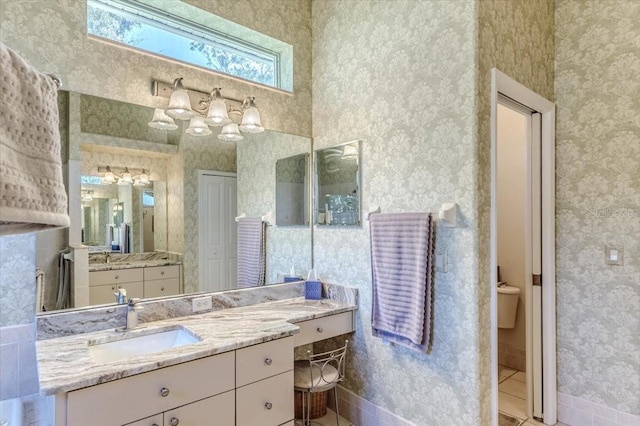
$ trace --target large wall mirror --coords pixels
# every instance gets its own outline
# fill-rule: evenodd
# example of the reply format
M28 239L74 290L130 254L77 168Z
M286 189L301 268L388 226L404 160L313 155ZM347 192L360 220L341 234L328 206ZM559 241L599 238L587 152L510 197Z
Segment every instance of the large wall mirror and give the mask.
M80 159L80 170L70 178L81 181L69 187L70 191L78 190L79 194L70 193L70 199L78 200L78 223L72 223L72 228L79 229L82 243L89 248L90 258L110 253L152 253L170 256L182 264L181 292L189 293L230 289L234 285L222 284L217 288L200 288L198 212L199 174L203 171L217 171L237 178L237 196L234 215L261 216L276 212L277 165L293 157L307 159L312 151L310 138L266 130L262 133L245 135L244 140L236 142L219 141L215 135L196 137L185 134L185 123L171 133L147 126L155 111L151 108L75 93L64 93L61 97L61 130L70 158ZM310 184L309 171L307 166L302 175L295 177L302 180L302 199L295 199L302 210L295 227L279 226L276 222L266 228L266 284L282 282L292 268L302 276L311 268ZM56 294L61 284L57 266L68 239L46 237L45 233L38 237L38 267L48 271L43 303L47 312L56 309ZM118 185L117 180L127 168L134 181L144 172L150 181L145 184ZM124 241L120 230L123 224L129 224L127 250L121 249ZM117 182L110 183L103 181L108 167L115 175ZM231 223L226 231L231 236L235 231L235 220Z
M315 151L315 206L314 211L315 223L320 226L336 227L353 226L359 226L361 221L361 174L360 170L361 152L360 139Z

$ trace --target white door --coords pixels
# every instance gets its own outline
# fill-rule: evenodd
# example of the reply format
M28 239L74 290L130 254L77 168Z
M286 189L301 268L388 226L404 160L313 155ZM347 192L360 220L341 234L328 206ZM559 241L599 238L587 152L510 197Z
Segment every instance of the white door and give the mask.
M235 219L236 215L237 181L235 174L212 172L200 172L199 185L199 290L209 292L232 289L236 287L237 232Z

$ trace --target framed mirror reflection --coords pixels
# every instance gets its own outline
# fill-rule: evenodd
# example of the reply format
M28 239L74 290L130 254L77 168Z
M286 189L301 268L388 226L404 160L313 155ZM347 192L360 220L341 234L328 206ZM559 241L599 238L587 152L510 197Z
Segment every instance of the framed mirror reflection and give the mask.
M320 149L315 151L314 181L315 185L314 198L314 223L319 226L336 227L361 226L361 140L355 140L327 148Z

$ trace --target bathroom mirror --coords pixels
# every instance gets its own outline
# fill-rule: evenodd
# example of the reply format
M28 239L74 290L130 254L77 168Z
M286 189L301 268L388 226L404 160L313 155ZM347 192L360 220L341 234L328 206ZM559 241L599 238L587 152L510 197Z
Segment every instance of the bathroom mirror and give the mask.
M276 226L309 226L309 154L304 153L284 158L278 159L275 164L276 188Z
M360 169L361 153L361 140L356 140L327 148L315 150L315 193L314 220L316 225L321 226L333 227L360 226L361 222L361 191L360 187L361 175Z
M276 212L276 164L278 160L296 156L311 156L311 138L265 130L262 134L245 134L244 140L237 142L218 141L216 131L210 136L199 138L184 134L185 125L170 133L150 128L147 123L151 120L154 109L92 96L63 92L71 100L61 107L61 122L69 124L60 133L69 140L64 148L72 159L77 159L81 169L77 176L103 176L97 171L104 166L145 169L151 181L150 185L137 187L130 185L126 194L117 184L101 185L97 182L78 184L79 195L70 193L70 199L80 200L92 190L92 201L78 202L78 227L84 227L85 243L98 252L108 245L106 227L109 220L132 222L132 253L159 251L175 254L182 263L184 293L199 293L198 216L198 171L203 170L219 171L237 175L237 215L261 216ZM300 226L267 226L266 284L282 282L292 267L302 276L311 268L311 209L308 205ZM37 234L37 245L48 250L38 250L37 267L47 271L44 297L47 311L54 310L58 281L57 266L61 251L69 243L53 232ZM147 227L153 230L153 238L147 237Z

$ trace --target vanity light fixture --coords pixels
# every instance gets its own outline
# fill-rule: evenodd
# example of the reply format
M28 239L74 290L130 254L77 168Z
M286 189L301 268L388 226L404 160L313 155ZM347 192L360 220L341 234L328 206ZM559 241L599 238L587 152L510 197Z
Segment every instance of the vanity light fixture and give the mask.
M94 191L92 190L83 190L81 196L81 201L84 202L91 202L93 199L93 195Z
M150 180L146 169L139 169L124 167L99 166L98 169L98 173L101 177L101 184L107 185L115 183L122 186L128 185L143 186L149 185L151 181Z
M210 127L223 127L217 139L228 141L238 141L244 139L240 132L257 133L264 131L261 121L260 113L255 103L255 97L250 96L242 100L222 97L220 87L213 88L210 94L184 88L183 78L176 78L172 85L157 81L153 81L153 95L169 98L169 105L165 111L156 109L152 120L148 126L158 129L171 130L177 128L172 118L191 121L185 132L190 135L197 136L206 136L212 133ZM237 116L236 121L230 116Z

